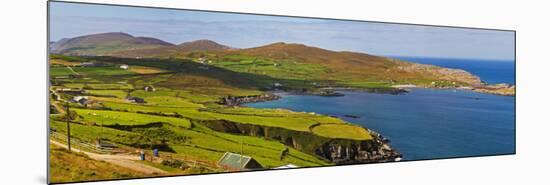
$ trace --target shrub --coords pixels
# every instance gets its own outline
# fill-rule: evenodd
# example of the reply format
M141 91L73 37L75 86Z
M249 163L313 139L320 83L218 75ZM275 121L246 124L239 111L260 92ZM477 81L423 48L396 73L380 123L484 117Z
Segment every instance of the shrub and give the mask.
M174 168L185 169L189 167L186 164L179 160L175 159L166 159L168 160L163 160L161 163L162 165L167 166Z

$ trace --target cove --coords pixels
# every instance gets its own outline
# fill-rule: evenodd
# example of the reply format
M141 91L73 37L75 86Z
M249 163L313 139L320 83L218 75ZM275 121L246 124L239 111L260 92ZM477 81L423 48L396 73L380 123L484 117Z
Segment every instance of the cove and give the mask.
M391 140L391 146L403 154L404 160L416 160L446 158L493 155L510 154L515 154L515 97L503 96L480 93L464 90L414 88L411 92L401 95L378 94L374 93L339 91L345 96L335 97L326 97L306 95L296 95L283 93L277 94L283 97L278 100L245 104L246 106L258 108L282 108L297 111L314 112L338 117L354 124L362 125L383 135Z

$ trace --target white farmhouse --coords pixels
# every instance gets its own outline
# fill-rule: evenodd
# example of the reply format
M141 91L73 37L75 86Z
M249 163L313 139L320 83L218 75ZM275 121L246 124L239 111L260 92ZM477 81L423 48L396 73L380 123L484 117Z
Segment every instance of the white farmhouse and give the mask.
M120 64L120 68L123 69L128 70L129 66L125 64L121 65Z

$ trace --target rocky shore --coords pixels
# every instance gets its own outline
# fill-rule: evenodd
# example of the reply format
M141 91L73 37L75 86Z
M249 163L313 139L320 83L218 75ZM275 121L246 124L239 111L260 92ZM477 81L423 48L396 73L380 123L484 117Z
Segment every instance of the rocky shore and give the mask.
M500 84L488 85L476 87L473 88L473 91L478 92L493 94L507 96L515 96L515 87L516 86L512 85L502 83Z
M403 85L396 85L392 86L392 87L405 90L405 91L409 91L406 89L417 88L432 88L445 89L449 89L468 90L476 92L492 94L498 95L509 96L515 96L515 85L512 85L504 83L499 83L501 84L482 84L474 86L470 86L448 87L442 87L422 86L418 86L409 84Z
M316 151L317 155L323 156L323 157L328 159L332 162L336 164L351 164L370 163L389 162L398 161L402 160L402 155L396 150L390 147L389 140L385 138L381 135L377 133L370 131L374 138L372 141L368 142L365 141L353 144L337 142L329 142L324 145Z
M222 98L218 103L228 106L238 106L242 104L249 103L260 102L276 100L281 98L280 96L270 93L266 93L264 94L259 95L241 96L227 96Z
M325 88L320 88L321 93L310 93L310 95L330 96L330 95L335 94L339 96L344 96L344 94L336 92L339 91L360 92L372 93L383 94L399 95L402 94L409 92L407 89L403 88L394 88L396 87L388 88L373 88L363 89L347 87L329 87Z
M345 94L336 91L364 92L370 93L389 94L396 95L403 94L409 92L409 90L402 88L376 88L364 89L341 87L329 87L327 88L322 88L314 90L298 90L276 91L271 91L267 93L258 95L242 96L227 96L222 98L218 103L228 106L238 106L247 103L270 101L280 99L281 97L273 93L281 92L298 95L307 95L329 97L334 97L345 96Z

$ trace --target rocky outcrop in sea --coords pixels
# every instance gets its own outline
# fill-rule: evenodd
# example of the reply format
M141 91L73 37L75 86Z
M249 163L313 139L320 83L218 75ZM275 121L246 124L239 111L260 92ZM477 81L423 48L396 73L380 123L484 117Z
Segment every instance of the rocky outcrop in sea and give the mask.
M505 84L506 83L503 83L499 84L487 85L475 87L472 89L477 92L487 93L492 94L507 96L515 96L515 89L516 91L515 85Z

